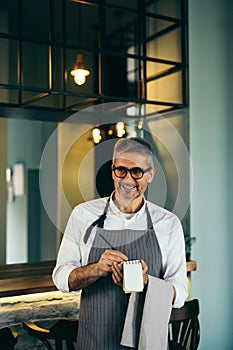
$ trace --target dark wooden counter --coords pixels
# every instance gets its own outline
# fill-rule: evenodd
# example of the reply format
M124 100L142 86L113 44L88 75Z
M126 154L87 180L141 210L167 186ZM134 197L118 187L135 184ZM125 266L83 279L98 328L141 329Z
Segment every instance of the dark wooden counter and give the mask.
M0 265L0 297L18 295L26 294L44 292L57 290L53 283L51 276L53 268L55 265L55 261L46 261L48 262L32 263L18 264Z
M55 261L51 261L47 262L35 263L20 264L16 264L4 265L0 266L0 297L12 296L17 295L36 293L42 292L55 291L56 289L52 281L51 275L53 268L55 265ZM187 261L187 272L189 273L196 270L196 261Z

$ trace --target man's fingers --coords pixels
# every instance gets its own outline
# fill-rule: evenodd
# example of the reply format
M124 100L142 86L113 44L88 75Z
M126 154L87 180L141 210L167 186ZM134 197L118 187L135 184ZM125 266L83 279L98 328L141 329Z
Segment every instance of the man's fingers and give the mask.
M127 261L128 259L128 257L124 254L121 252L117 250L107 250L102 254L108 256L108 258L112 260L113 261L118 262Z
M115 262L116 263L113 263L112 267L112 271L116 277L118 281L121 281L123 277L122 267L121 267L122 265Z
M144 260L142 259L139 261L141 262L143 274L145 274L147 272L148 268L148 267Z
M100 271L106 272L110 272L112 271L111 268L114 262L115 263L117 264L128 260L127 256L119 251L115 250L112 250L108 249L110 250L105 250L103 254L102 254L98 263L98 264Z
M122 281L123 277L122 270L122 265L115 262L115 264L114 262L111 268L112 272L112 278L115 284L116 284L122 287Z

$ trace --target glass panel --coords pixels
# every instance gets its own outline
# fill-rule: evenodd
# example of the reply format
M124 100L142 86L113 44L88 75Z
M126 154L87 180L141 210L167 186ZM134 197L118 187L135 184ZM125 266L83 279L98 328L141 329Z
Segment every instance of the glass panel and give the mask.
M137 98L138 92L138 87L139 71L139 67L138 60L127 58L127 79L128 93L128 97Z
M18 102L18 91L14 90L4 89L0 89L0 99L1 103L6 103L17 104Z
M0 83L7 84L17 84L17 54L18 42L14 40L2 39L0 39L0 48L1 46L0 53Z
M32 103L33 106L49 108L62 108L63 104L63 96L59 95L48 95L41 99Z
M156 76L165 72L175 67L174 65L163 64L155 62L147 61L146 64L147 79L151 79Z
M158 1L152 0L146 0L146 11L149 12L162 15L176 18L180 18L181 16L181 0L156 0Z
M64 89L63 82L64 71L63 62L63 49L54 47L53 50L53 84L52 88L55 90L62 90Z
M149 57L162 59L169 60L177 62L181 62L181 41L180 28L179 28L148 42L147 45L147 56Z
M150 100L155 100L163 102L178 103L182 103L182 77L181 72L177 72L179 73L170 74L170 75L147 83L147 99Z
M0 32L10 34L18 34L18 1L16 0L10 0L12 1L6 0L1 0L0 5Z
M66 108L69 108L74 110L74 111L79 109L79 107L82 107L82 109L84 105L84 101L83 97L71 96L66 96Z
M86 94L84 93L90 94L97 93L98 71L98 62L97 55L94 54L89 52L82 52L83 62L84 67L88 70L90 71L90 75L86 77L86 82L82 85L78 86L80 85L75 84L74 79L74 78L70 73L74 66L76 61L77 55L78 54L77 50L67 50L66 60L67 64L67 91L72 92Z
M106 0L106 3L111 5L123 7L135 9L137 9L137 3L139 3L135 0L134 1L130 0Z
M23 68L23 85L28 86L48 88L49 74L48 48L48 46L37 44L27 43L23 43L23 53L22 58L23 58L22 62Z
M146 35L147 39L148 37L153 35L165 29L174 24L174 22L162 20L152 17L147 16L146 19Z
M170 110L173 107L168 106L153 104L147 103L149 104L146 104L147 107L152 110L156 113L163 113ZM158 117L159 119L159 116Z
M39 107L56 108L62 108L63 97L60 95L51 95L47 93L37 93L29 91L23 91L22 94L22 102L30 107L31 105Z
M103 72L104 94L108 96L125 97L129 95L127 80L127 58L123 57L107 55L104 56L103 68Z
M136 44L134 46L130 46L127 50L127 54L132 55L138 55L139 50L139 46L138 43L134 43Z
M54 22L53 25L53 33L54 37L53 38L55 42L60 44L63 43L64 39L64 34L63 36L64 30L63 26L64 26L63 20L63 16L65 13L63 6L63 3L65 3L61 0L56 0L56 3L54 0L53 15L52 13Z
M110 55L104 55L103 68L103 86L104 94L108 96L124 97L133 98L137 98L138 90L139 68L138 64L138 60L125 57L116 56Z
M75 2L69 1L71 2L67 2L67 14L66 21L67 25L66 30L66 41L68 45L73 45L77 47L86 48L94 48L98 47L98 30L99 26L98 7L94 6L86 5Z
M29 0L23 0L22 14L22 33L24 38L32 38L38 40L44 40L49 41L49 30L50 32L49 23L49 0L41 0L37 2Z
M127 52L128 48L132 47L137 45L139 35L138 30L139 30L137 21L138 19L137 14L130 12L108 9L106 9L106 49L109 50L111 49L123 52Z
M39 94L34 92L28 91L22 91L22 103L28 103L35 98L35 97Z

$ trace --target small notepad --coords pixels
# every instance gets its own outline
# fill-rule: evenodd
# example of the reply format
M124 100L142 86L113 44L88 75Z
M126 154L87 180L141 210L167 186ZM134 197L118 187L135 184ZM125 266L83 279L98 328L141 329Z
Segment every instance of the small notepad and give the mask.
M132 260L123 263L123 289L125 293L138 292L142 292L143 290L143 278L141 262L138 260Z

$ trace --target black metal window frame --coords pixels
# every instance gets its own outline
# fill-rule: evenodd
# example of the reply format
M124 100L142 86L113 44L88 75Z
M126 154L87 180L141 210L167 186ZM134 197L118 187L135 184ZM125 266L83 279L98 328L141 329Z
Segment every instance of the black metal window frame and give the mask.
M134 102L140 104L144 104L164 106L164 111L168 111L183 108L188 106L188 80L187 17L187 0L180 0L180 8L181 14L180 18L175 18L146 11L146 6L151 2L144 0L138 0L138 4L137 9L114 5L108 2L101 0L73 0L73 2L98 7L99 17L99 40L98 47L94 48L81 48L83 51L95 54L98 58L98 86L95 92L91 93L86 93L71 91L67 90L67 72L66 51L69 49L79 50L80 46L68 44L66 38L66 13L67 3L71 0L62 0L62 13L63 35L62 43L59 43L54 40L54 12L55 0L49 0L49 40L36 40L22 36L22 6L23 0L18 0L18 35L7 33L0 33L0 39L14 40L18 42L17 63L17 84L10 84L0 83L0 89L11 90L17 91L17 103L4 103L0 101L0 112L8 116L15 116L14 108L17 108L17 112L23 109L23 113L25 116L25 110L30 108L38 112L50 111L50 116L53 111L55 116L59 120L63 119L74 112L88 105L98 103L115 101L124 102ZM121 11L127 11L133 13L137 16L139 29L137 52L133 54L116 51L108 48L104 46L105 41L106 9L113 9ZM137 96L131 97L127 97L108 95L108 91L104 87L105 78L103 71L103 60L104 55L111 55L116 57L136 59L138 67ZM48 46L48 64L49 68L48 87L42 88L35 86L23 86L22 47L24 43L36 43ZM180 103L168 102L147 99L147 83L153 81L157 80L176 72L181 72L182 80L182 99ZM179 62L147 56L147 42L156 39L175 29L180 27L181 39L181 61ZM62 49L62 54L63 70L62 89L58 89L54 88L54 47ZM159 31L154 35L147 37L146 32L146 17L167 21L171 23L168 27ZM32 106L34 103L51 95L58 96L62 96L62 107L57 108ZM173 66L160 73L148 78L146 72L146 62L153 62ZM26 91L34 93L34 96L25 101L22 100L22 93ZM77 102L71 105L67 104L67 97L78 98ZM47 116L46 119L52 119Z

